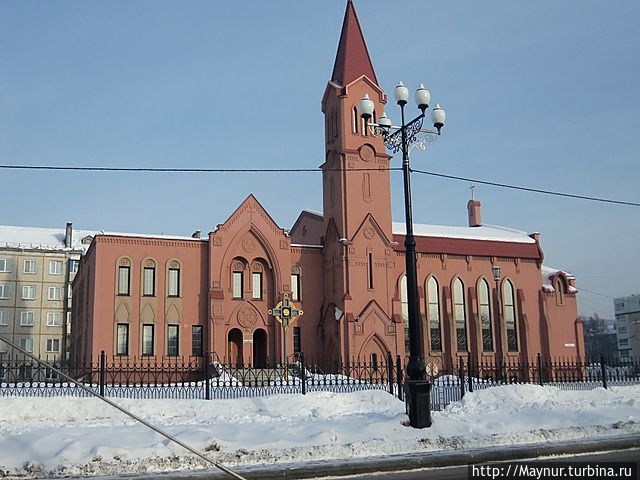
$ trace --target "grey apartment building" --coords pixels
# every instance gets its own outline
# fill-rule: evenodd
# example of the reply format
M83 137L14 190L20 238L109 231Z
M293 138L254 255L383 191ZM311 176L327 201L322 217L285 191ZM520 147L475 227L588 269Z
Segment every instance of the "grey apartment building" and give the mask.
M66 358L66 340L71 324L71 283L75 275L80 256L89 245L95 231L74 231L71 222L60 229L10 226L0 226L0 340L7 339L25 350L51 362L60 362ZM10 353L12 349L4 342L0 341L0 355Z
M614 309L616 320L618 351L620 358L624 360L633 357L640 357L640 295L636 294L614 299Z

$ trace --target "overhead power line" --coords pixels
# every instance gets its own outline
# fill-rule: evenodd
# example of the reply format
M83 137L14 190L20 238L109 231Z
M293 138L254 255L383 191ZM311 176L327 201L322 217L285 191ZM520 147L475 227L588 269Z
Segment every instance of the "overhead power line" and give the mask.
M507 184L488 181L433 172L412 169L412 172L444 178L483 184L498 187L531 192L536 193L565 197L584 200L594 201L615 204L640 207L640 203L632 202L596 197L545 190L528 187Z
M139 167L62 166L32 165L0 165L0 169L60 171L101 172L146 172L169 173L316 173L321 171L317 168L205 168ZM497 187L576 199L628 206L640 207L640 203L554 191L477 179L415 169L411 169L411 172L443 178L481 184ZM381 167L366 168L326 169L324 171L402 171L400 167L387 168Z

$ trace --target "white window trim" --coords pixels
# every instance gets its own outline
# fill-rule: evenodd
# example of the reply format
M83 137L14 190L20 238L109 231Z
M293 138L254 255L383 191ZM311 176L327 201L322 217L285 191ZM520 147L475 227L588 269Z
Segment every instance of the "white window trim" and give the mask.
M11 258L0 258L0 262L3 262L4 264L0 270L0 273L11 273L12 271L12 263L13 263Z
M52 275L62 275L63 273L63 262L60 260L50 260L49 263L49 274ZM59 265L59 272L51 271L55 269L51 268L55 265Z
M20 339L20 341L19 346L29 353L33 353L33 344L34 346L33 338L25 337L24 337Z
M20 297L24 300L35 300L37 294L36 287L35 285L23 285L22 290L22 297ZM24 289L33 289L33 296L26 296L26 290Z
M5 284L0 284L2 294L0 294L0 299L10 299L9 290L9 286Z
M49 286L48 289L48 297L47 295L48 300L53 301L60 301L62 298L62 292L61 287L53 286ZM52 295L52 292L56 292L57 291L58 293L57 298L55 294Z
M59 353L60 351L60 339L56 338L50 338L46 340L46 352L51 353ZM52 348L55 341L56 343L57 341L57 349L50 348L50 343Z
M24 260L23 269L23 273L33 275L37 274L37 261L35 260ZM35 266L35 268L33 272L27 270L27 264L34 264Z
M4 310L0 310L0 326L7 326L8 324L8 312Z
M47 316L46 325L48 327L60 327L61 325L61 313L59 312L47 312ZM55 320L57 317L57 321Z
M20 314L20 326L25 327L31 327L35 326L35 313L32 311L22 311ZM27 319L30 313L31 315L31 321L25 320L26 317Z

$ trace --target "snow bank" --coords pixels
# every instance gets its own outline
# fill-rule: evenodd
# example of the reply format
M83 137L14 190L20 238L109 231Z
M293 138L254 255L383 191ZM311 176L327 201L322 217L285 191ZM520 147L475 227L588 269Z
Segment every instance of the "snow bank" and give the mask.
M325 392L227 400L116 400L119 404L206 453L213 459L231 467L347 458L426 451L472 448L489 445L510 445L640 433L640 386L582 391L563 391L551 386L512 385L486 389L466 395L463 401L451 404L442 412L433 412L433 428L418 430L405 427L404 404L385 392L373 390L341 394ZM0 474L33 476L100 475L206 468L204 462L94 398L4 398L0 404Z

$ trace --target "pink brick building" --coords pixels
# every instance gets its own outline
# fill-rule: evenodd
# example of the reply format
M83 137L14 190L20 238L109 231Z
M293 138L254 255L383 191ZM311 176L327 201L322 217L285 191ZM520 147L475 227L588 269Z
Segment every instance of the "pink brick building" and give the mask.
M155 360L179 356L200 356L208 351L227 361L263 365L282 362L284 331L268 312L286 293L305 312L286 333L290 354L302 351L308 356L330 362L340 358L383 359L387 353L405 356L404 225L392 223L389 169L391 159L381 139L367 134L356 109L363 95L368 93L381 113L388 98L379 86L352 2L348 2L333 72L322 99L322 111L325 117L325 160L322 166L323 213L303 211L289 232L276 224L252 194L205 238L118 234L97 234L82 261L73 285L74 319L71 341L72 360L87 360L102 351L125 358L144 357ZM475 361L530 359L540 352L543 357L584 357L582 326L577 317L575 278L564 272L544 267L539 235L481 224L480 202L471 200L467 227L416 225L420 306L426 358L449 368L470 354ZM496 283L491 272L494 265L501 266L501 277Z

